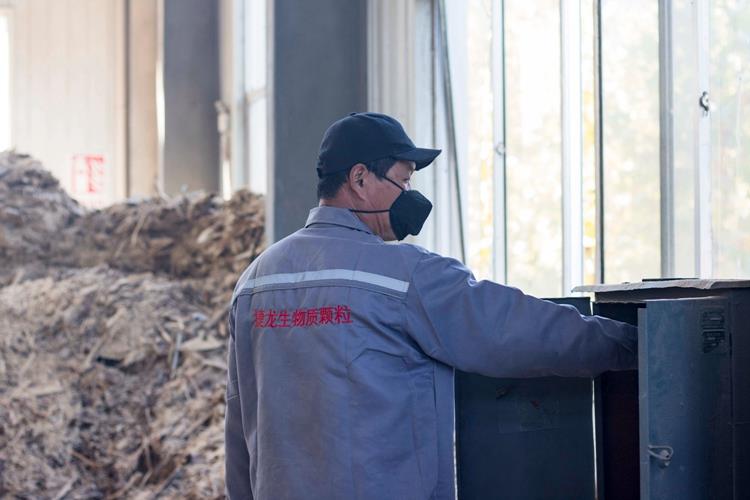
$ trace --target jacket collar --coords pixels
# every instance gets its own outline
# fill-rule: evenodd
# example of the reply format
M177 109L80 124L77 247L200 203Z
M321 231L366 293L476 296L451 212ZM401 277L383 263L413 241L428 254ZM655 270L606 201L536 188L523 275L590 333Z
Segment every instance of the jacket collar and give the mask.
M341 226L360 231L370 234L374 234L372 230L354 214L349 209L326 206L321 206L311 209L305 226L306 228L316 224L325 224Z

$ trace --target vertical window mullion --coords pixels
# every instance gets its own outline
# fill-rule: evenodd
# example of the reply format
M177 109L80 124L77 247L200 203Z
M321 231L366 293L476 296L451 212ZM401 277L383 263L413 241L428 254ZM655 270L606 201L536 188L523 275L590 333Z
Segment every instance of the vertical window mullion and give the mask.
M603 134L603 91L602 36L602 0L595 0L594 29L595 100L595 149L596 205L596 254L595 271L597 283L605 283L605 255L604 198L604 173Z
M498 282L507 283L507 221L506 198L505 115L505 53L504 40L505 36L504 13L504 0L493 0L492 7L492 73L493 107L494 158L493 165L493 221L494 225L493 236L492 261L493 279Z
M675 268L674 197L674 156L673 87L674 83L673 74L673 56L672 52L673 40L672 23L673 13L671 0L659 0L659 65L660 107L660 239L661 277L674 277Z
M697 158L695 198L696 224L695 236L696 254L696 269L699 277L711 277L713 273L713 239L711 201L712 182L711 167L711 122L710 109L699 114L697 146ZM709 52L710 36L709 26L710 16L710 0L698 0L695 2L697 27L697 50L699 93L706 92L710 94L710 56ZM701 95L696 95L696 106L699 101Z
M582 222L583 218L582 195L582 159L581 38L581 25L580 0L560 1L561 67L561 121L562 185L563 259L562 289L564 294L569 293L572 288L583 283L583 233Z

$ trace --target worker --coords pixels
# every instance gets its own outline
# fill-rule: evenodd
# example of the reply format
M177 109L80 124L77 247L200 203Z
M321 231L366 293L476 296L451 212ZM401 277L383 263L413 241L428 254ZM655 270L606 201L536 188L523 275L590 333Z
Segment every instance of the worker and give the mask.
M412 244L386 244L419 233L432 208L430 201L410 186L413 174L431 164L441 150L417 148L394 118L378 113L354 113L333 123L322 138L317 165L319 205L311 210L304 228L270 246L243 272L236 286L231 303L226 404L226 486L229 499L382 500L454 499L456 495L454 443L454 369L496 377L593 376L608 370L631 369L636 366L636 328L597 316L581 316L576 309L525 295L520 290L490 281L477 281L465 265Z

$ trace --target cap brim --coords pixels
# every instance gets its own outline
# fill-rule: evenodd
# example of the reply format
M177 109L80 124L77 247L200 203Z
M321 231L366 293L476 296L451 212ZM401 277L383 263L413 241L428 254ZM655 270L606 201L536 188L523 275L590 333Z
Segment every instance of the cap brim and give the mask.
M419 170L431 164L442 151L439 149L415 148L414 149L393 155L391 156L398 160L415 161L415 170Z

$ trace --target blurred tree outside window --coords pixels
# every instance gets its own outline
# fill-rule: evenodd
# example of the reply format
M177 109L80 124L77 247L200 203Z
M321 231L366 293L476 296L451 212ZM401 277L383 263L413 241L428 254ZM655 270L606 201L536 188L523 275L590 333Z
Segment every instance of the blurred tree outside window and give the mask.
M466 246L468 263L478 278L492 278L494 225L493 216L493 181L494 163L493 140L493 124L492 51L492 0L470 0L466 3L467 21L467 103L466 107L467 153L463 172L466 185L466 214L470 214L466 219L467 242Z
M505 3L506 115L507 260L508 283L532 294L554 296L569 292L562 290L562 195L560 15L559 0L536 0Z
M601 72L602 89L604 240L604 279L609 282L639 281L643 278L660 277L660 165L658 3L652 0L601 0L602 65Z

